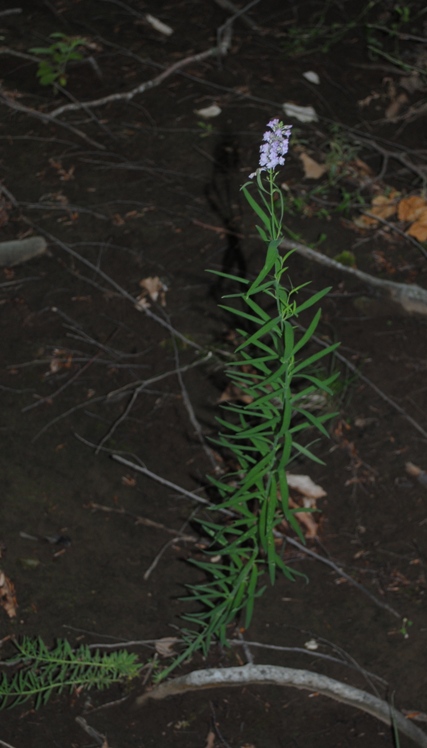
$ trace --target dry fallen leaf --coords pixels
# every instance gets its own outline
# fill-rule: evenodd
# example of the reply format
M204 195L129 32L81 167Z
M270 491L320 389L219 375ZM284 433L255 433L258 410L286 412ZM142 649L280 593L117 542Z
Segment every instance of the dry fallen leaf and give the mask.
M312 512L299 511L294 514L299 523L306 528L305 537L310 539L311 538L315 538L317 536L318 528L318 524L315 520ZM302 508L290 496L288 499L289 506L293 509ZM304 501L304 508L315 508L315 504L310 507L306 507Z
M160 656L165 658L177 655L173 648L174 644L175 644L180 640L176 637L165 637L156 641L155 646L156 651Z
M14 586L10 579L0 570L0 605L5 611L10 618L15 618L17 614L17 603Z
M205 748L214 748L215 744L215 733L211 730L210 730L207 736L207 740L206 743Z
M289 488L299 491L304 496L311 499L316 499L325 497L326 493L323 488L313 482L308 475L300 475L287 473L287 481Z
M418 220L412 224L408 229L406 233L421 242L427 242L427 210L425 218Z
M320 164L310 157L306 152L299 153L299 157L302 162L305 177L312 179L319 179L328 171L328 167L324 164Z
M154 302L158 301L162 306L166 306L165 294L168 290L168 287L162 282L158 276L144 278L138 283L143 290L143 293L138 298L138 303L141 303L142 307L147 307L147 301L144 305L144 297L148 297Z
M401 221L406 221L413 222L420 218L427 211L427 200L419 196L415 195L401 199L398 206L398 219Z
M397 199L399 196L399 192L392 190L387 195L383 194L377 195L371 200L371 205L367 211L371 215L360 215L354 218L353 221L355 225L361 228L367 228L377 226L378 222L374 216L386 220L395 214L397 210Z
M242 402L246 404L253 402L253 397L247 394L231 382L227 384L225 389L220 396L217 402L219 403L224 402L229 402L238 401Z
M408 96L403 92L391 101L391 102L385 111L385 119L392 119L398 115L401 109L408 101Z

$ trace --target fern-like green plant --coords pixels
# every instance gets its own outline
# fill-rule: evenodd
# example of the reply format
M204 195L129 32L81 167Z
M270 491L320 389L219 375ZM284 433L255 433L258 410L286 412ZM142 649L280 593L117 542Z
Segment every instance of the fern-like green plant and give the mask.
M67 640L58 640L50 650L41 638L24 637L21 642L15 641L16 654L4 662L9 668L15 666L15 673L10 677L3 671L0 681L0 709L21 705L31 698L36 709L47 703L53 693L61 693L66 689L95 689L102 690L115 683L129 681L137 676L141 668L136 655L123 650L107 653L91 649L86 645L80 645L77 649L73 649Z

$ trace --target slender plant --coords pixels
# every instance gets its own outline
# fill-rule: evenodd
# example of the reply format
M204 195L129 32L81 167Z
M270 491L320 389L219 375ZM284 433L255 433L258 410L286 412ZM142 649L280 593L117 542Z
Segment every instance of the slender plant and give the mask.
M212 541L205 552L206 560L192 562L204 573L206 581L189 586L190 595L184 599L199 604L197 611L184 614L183 619L192 625L182 632L185 648L168 669L158 674L161 679L196 650L207 653L213 637L226 644L228 626L242 614L245 628L250 624L256 599L264 593L266 578L274 585L278 569L292 582L298 574L284 562L281 547L276 544L275 530L284 520L304 540L295 514L306 509L290 508L286 470L297 455L321 463L311 449L312 433L316 432L328 436L325 424L332 414L314 415L305 407L312 395L318 391L333 394L331 387L338 374L322 379L317 372L320 360L332 352L336 344L307 355L306 348L317 328L321 313L317 310L303 333L296 323L298 316L315 306L328 292L329 288L300 299L303 286L292 287L287 277L287 262L291 253L281 254L280 247L283 235L284 196L277 182L277 168L284 165L292 128L273 118L269 123L261 145L259 167L242 188L245 197L259 220L258 232L266 247L265 262L254 281L229 274L214 272L240 286L240 291L223 297L231 301L221 306L237 320L239 341L235 359L228 367L228 379L245 395L244 401L225 405L226 417L217 418L221 431L215 442L236 467L220 479L210 478L221 500L213 509L227 512L227 522L200 519L202 530ZM251 190L254 178L258 189L258 200L253 197Z
M67 83L67 67L71 61L79 61L83 59L83 55L81 51L88 43L84 37L76 37L68 36L60 32L50 34L50 38L57 40L48 47L39 47L31 48L29 51L35 54L44 56L38 63L37 77L41 85L46 86L50 85L55 86L58 82L63 88Z
M23 704L32 698L36 709L45 704L53 693L60 693L65 690L96 688L102 690L118 682L125 682L137 677L142 666L137 662L137 656L124 650L104 654L98 650L92 650L84 644L74 650L66 640L58 640L53 648L49 649L42 639L24 637L21 642L15 641L16 654L4 663L9 667L14 667L14 675L8 678L4 671L0 677L0 709Z

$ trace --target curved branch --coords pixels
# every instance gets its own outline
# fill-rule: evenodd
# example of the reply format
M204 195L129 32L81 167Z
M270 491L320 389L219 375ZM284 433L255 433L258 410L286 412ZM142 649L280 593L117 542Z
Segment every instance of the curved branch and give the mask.
M219 40L217 45L203 52L183 58L162 71L159 75L139 85L127 92L111 94L107 96L94 100L90 101L67 104L57 108L51 112L49 116L54 119L65 112L72 111L100 106L116 101L123 101L128 102L137 95L140 94L157 86L174 73L179 71L190 64L202 61L211 57L220 57L224 56L228 53L231 43L231 24L227 23L218 31Z
M254 685L270 685L289 686L304 690L314 691L340 702L352 706L373 716L389 726L395 726L400 733L404 734L422 748L427 748L427 735L415 725L406 719L402 713L385 701L366 692L325 676L314 673L310 671L270 665L247 665L240 667L234 667L222 669L215 668L195 671L162 684L138 698L136 704L141 707L150 699L159 699L200 689Z

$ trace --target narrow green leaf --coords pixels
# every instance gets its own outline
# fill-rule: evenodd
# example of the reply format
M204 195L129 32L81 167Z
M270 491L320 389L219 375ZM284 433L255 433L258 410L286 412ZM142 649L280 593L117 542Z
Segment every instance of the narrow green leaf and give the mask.
M243 187L242 190L244 194L246 199L251 207L258 216L262 221L271 235L271 219L267 214L261 207L254 199L249 192L246 187Z

